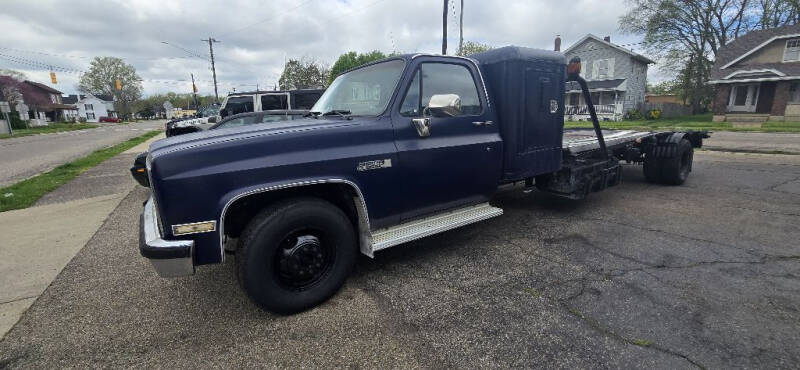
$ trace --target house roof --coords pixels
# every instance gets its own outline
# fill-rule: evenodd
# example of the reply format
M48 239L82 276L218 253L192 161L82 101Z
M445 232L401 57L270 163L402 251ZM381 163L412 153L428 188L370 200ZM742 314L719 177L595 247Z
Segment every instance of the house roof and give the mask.
M61 91L55 89L40 83L32 81L27 80L23 82L29 84L37 88L46 91L46 92L61 95Z
M640 54L633 52L633 51L607 41L599 37L592 34L588 34L582 38L578 41L571 45L569 48L565 49L564 54L568 53L584 42L590 39L630 55L635 59L648 64L655 64L654 61Z
M800 63L783 63L782 60L772 63L753 64L744 66L737 66L736 63L773 42L777 40L800 37L800 23L771 29L752 31L728 43L718 51L716 60L711 72L711 83L741 82L742 81L763 80L800 79Z

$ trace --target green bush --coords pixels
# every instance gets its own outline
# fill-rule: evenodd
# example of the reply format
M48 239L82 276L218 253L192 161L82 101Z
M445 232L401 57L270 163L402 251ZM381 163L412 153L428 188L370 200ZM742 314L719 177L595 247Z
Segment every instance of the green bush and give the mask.
M9 113L9 117L11 121L11 125L12 129L26 129L27 127L27 123L19 118L19 113L15 111Z
M639 109L631 109L626 113L625 118L625 119L630 120L640 120L644 119L644 117Z
M660 119L662 112L662 110L657 108L656 108L648 111L647 118L652 120L656 120Z

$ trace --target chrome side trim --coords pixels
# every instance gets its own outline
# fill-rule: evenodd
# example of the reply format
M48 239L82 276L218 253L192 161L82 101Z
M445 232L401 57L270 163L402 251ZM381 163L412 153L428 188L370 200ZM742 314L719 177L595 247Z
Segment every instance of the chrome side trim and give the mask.
M290 188L321 184L334 183L345 184L351 186L356 192L359 201L356 208L359 218L360 230L359 231L360 249L364 254L372 257L371 253L364 253L367 250L371 251L370 227L368 211L363 194L358 186L354 182L344 179L336 178L326 179L294 182L255 189L237 195L232 198L226 203L221 212L219 224L220 250L221 259L224 261L224 243L225 231L224 233L225 218L228 208L239 199L252 195L266 192Z

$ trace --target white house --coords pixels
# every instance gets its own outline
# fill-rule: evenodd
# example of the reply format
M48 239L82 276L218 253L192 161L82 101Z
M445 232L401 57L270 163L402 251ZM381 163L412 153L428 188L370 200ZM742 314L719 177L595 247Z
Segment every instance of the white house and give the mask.
M86 122L99 122L100 117L118 117L113 107L113 101L110 97L87 95L71 95L62 99L66 102L75 105L78 109L77 113L78 117L86 119Z
M645 102L645 90L648 65L654 63L651 59L615 44L611 43L610 37L600 38L589 33L564 51L567 61L576 56L581 59L582 67L581 75L586 79L589 90L599 118L603 120L620 120L626 112L637 108ZM583 98L582 93L577 83L573 82L567 84L565 100L565 114L569 120L583 120L589 118L588 109ZM556 49L560 48L560 38L556 43Z

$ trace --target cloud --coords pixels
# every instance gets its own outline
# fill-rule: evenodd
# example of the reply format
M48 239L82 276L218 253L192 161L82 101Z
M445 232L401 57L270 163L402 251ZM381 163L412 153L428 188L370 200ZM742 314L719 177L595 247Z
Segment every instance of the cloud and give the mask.
M441 46L442 2L433 0L347 0L199 1L128 0L106 1L79 0L61 1L48 0L5 2L0 19L0 29L5 31L0 50L0 67L22 70L35 80L48 81L46 65L86 71L92 56L113 56L122 58L134 66L144 80L145 94L169 91L190 92L189 73L194 73L201 94L214 94L209 62L160 42L165 41L203 56L208 56L208 45L200 40L210 36L222 41L214 45L220 92L222 96L234 87L238 90L271 87L276 83L286 58L309 58L331 65L341 53L352 50L363 52L372 50L439 53ZM638 37L620 35L617 20L626 9L624 0L564 2L560 0L473 1L464 0L464 38L497 46L510 44L551 49L556 34L560 34L566 47L587 33L603 36L610 35L616 43L638 42ZM454 53L458 42L458 10L449 9L448 36L449 51ZM59 72L59 83L56 87L66 93L74 93L79 74ZM11 55L38 63L36 67L9 61L1 55ZM450 0L457 7L460 0Z

